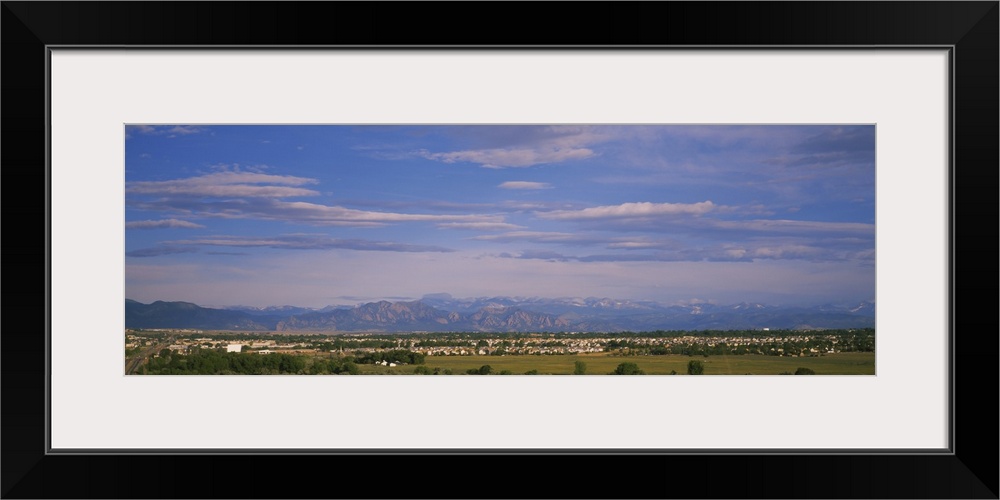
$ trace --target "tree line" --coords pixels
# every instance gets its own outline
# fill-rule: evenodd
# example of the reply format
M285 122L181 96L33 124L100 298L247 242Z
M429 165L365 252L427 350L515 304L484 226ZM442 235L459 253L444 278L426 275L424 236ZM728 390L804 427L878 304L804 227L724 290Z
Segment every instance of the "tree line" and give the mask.
M267 355L254 355L226 352L209 349L194 349L188 354L181 354L163 348L157 357L151 358L147 364L139 368L137 374L156 375L204 375L227 374L262 375L277 374L300 374L305 373L306 362L305 357L278 353Z

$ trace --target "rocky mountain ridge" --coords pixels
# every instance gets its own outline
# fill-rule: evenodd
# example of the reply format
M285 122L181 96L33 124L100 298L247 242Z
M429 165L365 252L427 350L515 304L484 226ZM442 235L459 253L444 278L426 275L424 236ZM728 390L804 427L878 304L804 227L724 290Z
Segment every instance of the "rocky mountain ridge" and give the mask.
M361 304L352 308L331 306L318 310L294 307L213 309L186 302L156 302L145 304L130 300L125 300L125 323L127 328L197 328L209 330L366 332L467 331L477 332L586 331L714 330L779 328L786 329L858 328L875 326L875 304L870 301L845 305L828 304L814 307L782 307L748 303L721 305L705 303L665 306L650 302L619 300L604 298L570 298L554 299L499 297L468 299L455 299L445 294L435 294L416 301L400 302L379 301Z

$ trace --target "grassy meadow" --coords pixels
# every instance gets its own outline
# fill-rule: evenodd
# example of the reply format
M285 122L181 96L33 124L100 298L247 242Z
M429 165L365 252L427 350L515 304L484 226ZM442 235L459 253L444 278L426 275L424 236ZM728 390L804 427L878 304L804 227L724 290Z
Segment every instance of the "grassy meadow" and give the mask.
M673 370L680 374L686 374L688 362L694 359L704 363L704 375L777 375L783 372L794 373L798 367L810 368L818 375L875 375L875 354L871 352L846 352L816 357L783 357L756 355L719 355L706 357L678 355L638 356L611 356L602 353L575 355L447 356L428 356L424 365L431 369L440 368L442 372L448 368L456 375L464 375L468 369L478 369L484 365L490 365L493 375L507 369L515 375L521 375L530 370L537 370L539 374L572 375L576 361L584 361L587 375L603 375L611 373L619 363L628 362L635 363L648 375L669 375ZM392 367L385 366L359 365L362 374L412 374L416 366L408 365Z

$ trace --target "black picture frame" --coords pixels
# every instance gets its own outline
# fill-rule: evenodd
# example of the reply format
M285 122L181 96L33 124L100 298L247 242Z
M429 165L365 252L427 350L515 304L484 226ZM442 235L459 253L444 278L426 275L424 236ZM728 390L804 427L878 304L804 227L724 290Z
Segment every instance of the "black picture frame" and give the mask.
M314 496L319 481L319 497L499 497L926 498L998 498L997 327L994 310L983 311L972 299L994 296L997 289L992 264L997 254L998 94L999 2L708 2L572 3L573 18L550 14L570 7L565 3L545 11L535 3L107 2L4 2L0 16L4 146L0 153L7 179L4 205L8 228L15 228L1 249L10 268L44 269L44 277L7 289L2 343L2 494L4 498L168 497L297 498ZM47 139L47 47L164 46L521 46L541 47L716 47L951 47L952 70L951 269L953 447L951 453L937 454L557 454L371 454L346 456L223 454L137 454L51 455L46 450L46 397L49 255ZM526 482L496 477L490 471L515 472L545 478L556 463L569 465L580 477L552 480L549 488L535 489ZM332 479L311 473L317 466L335 471Z

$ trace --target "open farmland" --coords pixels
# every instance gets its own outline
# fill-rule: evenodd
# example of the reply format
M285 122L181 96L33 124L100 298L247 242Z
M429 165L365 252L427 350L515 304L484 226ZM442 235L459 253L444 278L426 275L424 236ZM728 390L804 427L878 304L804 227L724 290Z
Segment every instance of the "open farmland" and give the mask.
M601 375L611 373L618 364L627 362L636 363L647 375L669 375L673 370L678 374L685 374L689 360L699 360L705 365L704 375L776 375L786 372L793 373L800 367L810 368L818 375L875 375L875 354L871 352L835 353L819 357L782 357L758 355L724 355L704 357L700 356L694 357L678 355L642 356L613 356L602 354L527 356L452 356L428 357L423 365L431 368L450 369L456 375L465 374L467 370L489 365L495 374L507 369L515 375L521 375L530 370L537 370L539 374L573 374L575 361L583 361L586 365L586 375ZM361 365L361 373L376 374L412 374L415 367L406 365L393 367L383 366Z

